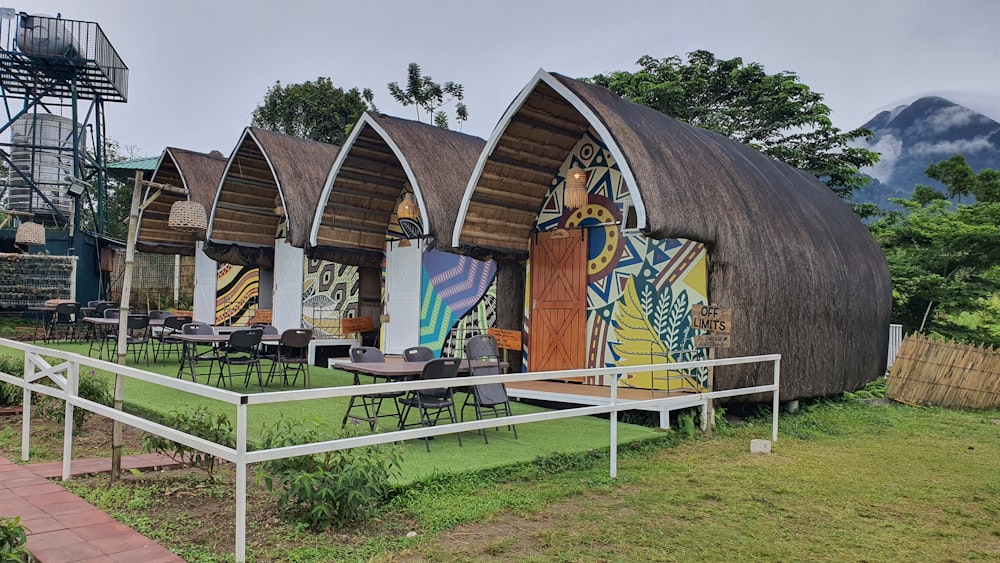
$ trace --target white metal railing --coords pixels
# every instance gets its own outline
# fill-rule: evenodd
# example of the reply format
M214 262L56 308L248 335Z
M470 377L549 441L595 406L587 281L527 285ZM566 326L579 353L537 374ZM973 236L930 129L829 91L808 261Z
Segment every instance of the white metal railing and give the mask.
M649 365L493 375L258 393L237 393L80 355L0 338L0 345L25 351L25 366L23 378L0 372L0 381L23 387L22 460L28 460L29 451L31 391L66 400L62 479L69 480L71 467L73 409L79 407L236 464L236 523L235 556L240 563L246 559L246 488L247 466L253 463L481 429L590 415L610 414L610 476L617 477L617 414L622 411L669 405L673 402L690 401L695 398L708 402L716 399L772 392L772 441L778 440L780 354ZM249 406L329 398L344 398L365 394L423 389L576 377L614 375L663 370L675 371L693 368L773 362L773 382L767 385L643 400L618 401L618 377L611 377L609 404L596 405L373 434L270 449L247 451L247 420ZM236 448L230 448L88 400L78 396L80 366L100 370L227 403L236 407ZM36 382L45 376L56 384L57 389ZM42 355L62 361L52 366ZM703 423L708 423L709 413L703 411Z

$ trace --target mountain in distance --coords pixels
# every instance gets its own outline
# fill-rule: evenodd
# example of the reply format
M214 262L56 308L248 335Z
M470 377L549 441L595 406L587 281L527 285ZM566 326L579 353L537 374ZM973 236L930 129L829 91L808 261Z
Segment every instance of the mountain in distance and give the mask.
M928 165L945 160L956 154L963 154L970 166L977 172L985 168L1000 170L1000 123L964 106L938 96L927 96L876 115L863 126L873 131L875 136L862 146L882 154L880 162L873 167L861 169L863 173L873 178L872 183L856 191L851 199L855 203L871 202L883 209L898 209L888 198L910 198L917 184L924 184L945 191L942 185L926 176L925 171Z

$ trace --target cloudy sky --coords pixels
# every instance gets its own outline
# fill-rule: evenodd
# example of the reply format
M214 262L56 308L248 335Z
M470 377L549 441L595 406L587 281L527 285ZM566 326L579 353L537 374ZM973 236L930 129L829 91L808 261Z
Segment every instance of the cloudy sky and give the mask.
M397 105L388 94L386 83L405 80L407 63L417 62L433 80L463 83L470 116L462 131L487 138L502 113L539 67L578 78L616 70L635 70L635 61L644 54L662 58L705 48L721 58L738 57L764 65L766 72L791 71L826 98L836 125L844 130L861 125L878 111L929 93L943 94L1000 120L1000 78L995 57L1000 50L1000 2L993 0L714 0L507 0L488 2L452 0L395 1L287 0L280 2L257 0L2 0L5 8L98 23L129 68L129 102L106 104L108 134L125 145L137 146L139 155L158 155L166 145L229 154L268 87L278 80L287 85L328 75L338 87L371 87L380 111L413 119L415 110Z

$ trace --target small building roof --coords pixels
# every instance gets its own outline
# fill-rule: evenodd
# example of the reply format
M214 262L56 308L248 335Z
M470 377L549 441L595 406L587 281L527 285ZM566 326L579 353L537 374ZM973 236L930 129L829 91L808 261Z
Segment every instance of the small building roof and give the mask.
M439 247L449 248L457 209L470 174L485 143L484 139L410 120L367 112L361 116L341 150L326 182L313 220L308 249L310 255L361 266L376 266L381 262L387 231L395 218L396 206L404 192L412 191L421 215L422 236L432 236Z
M160 159L160 156L151 156L109 163L105 164L107 172L121 182L127 182L133 179L136 171L142 171L144 176L153 172L156 168Z

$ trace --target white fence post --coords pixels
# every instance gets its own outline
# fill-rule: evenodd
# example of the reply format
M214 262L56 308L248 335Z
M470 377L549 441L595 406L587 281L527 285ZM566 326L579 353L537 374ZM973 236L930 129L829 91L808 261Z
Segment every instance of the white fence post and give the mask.
M243 396L239 405L237 405L236 436L236 517L235 560L240 563L246 562L246 489L247 467L246 457L247 435L247 397Z
M22 396L22 425L21 458L22 461L29 461L30 451L30 430L31 408L31 392L27 385L35 368L34 363L28 360L30 352L25 349L23 374L24 378L24 384Z
M611 404L613 408L609 414L610 420L610 478L617 478L617 455L618 437L617 418L618 412L617 408L618 390L618 381L621 374L615 374L612 376L611 397Z
M888 346L887 369L891 368L898 353L902 340L902 324L889 324Z
M779 410L780 368L780 358L774 360L774 374L773 381L774 389L773 394L772 417L772 441L775 442L778 440L778 426Z
M67 401L64 408L65 414L64 441L63 447L62 480L67 482L71 477L72 445L73 440L74 420L74 406L71 402ZM79 397L79 363L74 361L70 361L66 376L67 376L67 384L66 393L68 397L76 398Z

